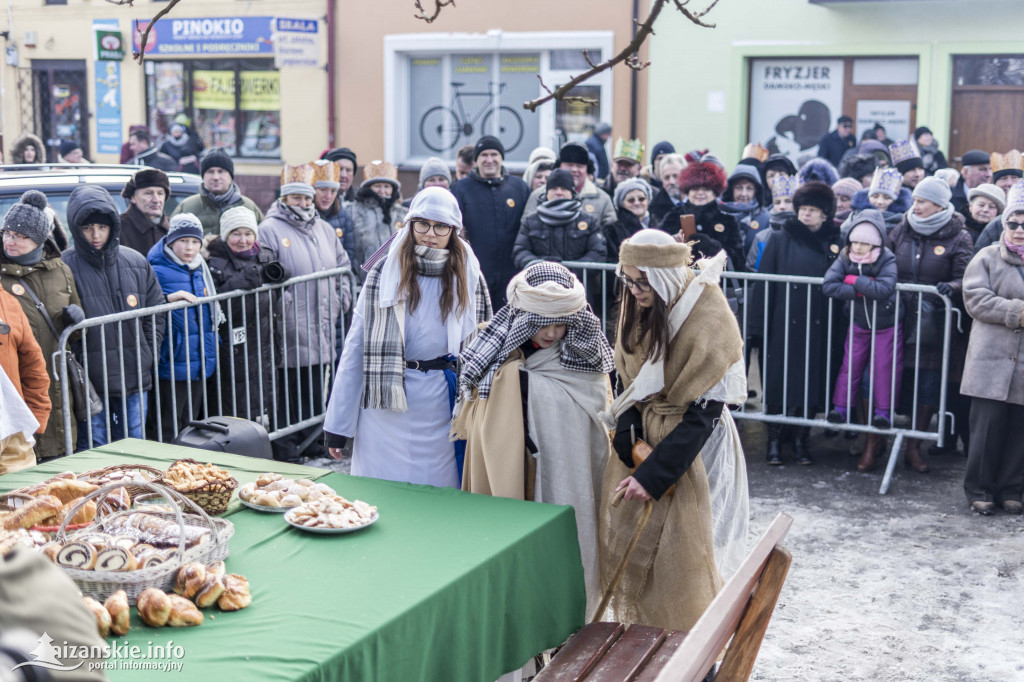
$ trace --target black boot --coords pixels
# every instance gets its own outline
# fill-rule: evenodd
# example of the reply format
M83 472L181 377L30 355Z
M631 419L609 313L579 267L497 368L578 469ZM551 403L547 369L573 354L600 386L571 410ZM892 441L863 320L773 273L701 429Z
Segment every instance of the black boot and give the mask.
M767 451L767 463L774 466L782 464L781 449L781 425L770 423L766 425L768 438Z
M810 454L808 446L809 436L809 427L801 427L796 437L794 444L794 453L800 465L811 465L815 463Z

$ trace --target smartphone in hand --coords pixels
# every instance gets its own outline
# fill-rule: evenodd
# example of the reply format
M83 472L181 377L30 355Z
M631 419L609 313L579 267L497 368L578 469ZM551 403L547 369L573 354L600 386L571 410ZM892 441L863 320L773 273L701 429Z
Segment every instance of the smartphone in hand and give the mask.
M696 226L695 217L692 215L680 215L680 226L681 228L680 233L683 237L683 241L689 241L696 233Z

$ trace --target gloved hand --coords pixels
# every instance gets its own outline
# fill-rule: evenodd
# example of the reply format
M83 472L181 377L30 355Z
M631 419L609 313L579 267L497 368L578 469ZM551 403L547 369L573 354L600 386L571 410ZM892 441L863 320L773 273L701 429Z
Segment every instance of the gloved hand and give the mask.
M286 277L286 272L283 266L278 261L272 261L264 265L261 272L261 276L264 282L269 283L276 283L285 281Z
M949 283L945 282L941 282L934 285L939 293L947 297L953 297L953 289Z
M617 455L622 463L629 468L633 468L632 450L635 439L639 439L643 437L641 416L637 408L633 406L619 418L612 443Z
M83 309L78 304L70 304L62 309L62 318L66 326L70 326L78 323L84 321L86 317Z
M844 283L850 285L855 285L859 275L849 274L844 277Z
M694 246L694 250L698 252L704 257L711 258L724 248L721 242L705 233L697 232L692 236L691 241L695 242Z

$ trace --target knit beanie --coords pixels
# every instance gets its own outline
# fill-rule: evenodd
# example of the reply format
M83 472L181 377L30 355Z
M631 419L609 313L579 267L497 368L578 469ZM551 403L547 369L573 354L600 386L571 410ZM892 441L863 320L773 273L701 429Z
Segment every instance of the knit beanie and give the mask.
M430 157L424 163L420 170L419 177L418 189L423 189L425 181L432 177L438 176L445 178L450 186L452 181L451 173L447 163L442 159L438 157Z
M650 158L652 162L659 157L665 154L675 153L675 148L669 141L663 141L654 145L650 153Z
M528 164L532 164L537 161L542 160L547 160L553 162L556 160L557 156L553 150L547 147L536 147L530 154L528 160Z
M973 201L974 198L981 196L991 200L997 206L1000 213L1006 208L1006 197L1004 191L999 187L993 184L985 183L968 190L968 202Z
M28 190L21 196L20 200L9 209L3 221L3 231L11 231L23 235L39 245L43 244L50 233L52 226L45 212L47 205L47 198L43 193L36 190Z
M649 184L641 178L632 178L616 185L614 193L613 203L616 208L620 208L626 196L631 192L635 190L640 190L646 195L649 204L652 197L652 190Z
M853 227L849 236L849 241L869 244L876 247L882 245L881 236L876 226L867 222L861 222Z
M847 177L839 180L832 185L832 189L836 196L843 196L852 199L857 192L864 188L858 180Z
M215 167L224 169L234 180L234 165L231 158L219 148L213 148L204 157L201 163L201 175L205 174L210 168Z
M172 216L169 222L169 230L164 242L168 246L178 239L186 237L192 237L201 241L204 235L202 225L198 217L191 213L183 213Z
M251 230L258 239L258 226L256 217L252 210L244 206L235 206L224 211L220 217L220 236L223 241L226 241L231 232L237 229L244 228Z
M935 171L933 177L939 178L941 180L951 187L959 182L960 174L956 169L950 168L942 168Z
M548 176L546 180L546 189L557 188L567 189L575 195L575 183L571 173L563 169L554 169Z
M346 147L342 147L333 149L325 153L321 158L332 161L348 160L352 162L354 168L358 167L356 154L350 149Z
M504 160L505 155L505 149L499 138L489 135L485 135L478 140L474 148L474 160L476 160L483 151L490 150L497 150Z
M59 147L59 152L61 157L65 157L69 154L76 150L80 150L82 146L78 143L70 140L61 140Z
M594 169L587 149L581 144L577 142L569 142L561 147L557 161L559 165L564 162L588 166L588 173L592 173Z
M1002 217L1004 225L1014 213L1024 212L1024 180L1021 180L1011 186L1007 193L1006 206L1003 212Z
M934 177L927 177L919 183L913 191L913 197L924 199L944 208L949 204L952 194L950 187L945 181Z

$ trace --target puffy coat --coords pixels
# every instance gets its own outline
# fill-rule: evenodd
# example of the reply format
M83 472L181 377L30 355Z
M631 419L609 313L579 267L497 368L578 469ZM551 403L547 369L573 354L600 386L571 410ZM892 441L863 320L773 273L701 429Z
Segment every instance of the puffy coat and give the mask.
M170 136L160 145L160 152L174 160L178 166L174 169L189 173L201 174L201 168L199 162L199 156L202 151L202 144L197 138L185 133L177 140Z
M282 357L278 359L279 366L300 367L322 364L335 365L335 326L339 317L351 308L351 292L346 276L338 279L324 279L298 284L284 288L282 297L283 325ZM351 268L347 255L333 230L320 218L304 223L287 207L278 201L271 206L265 219L259 226L259 240L269 253L272 260L278 261L293 278L341 267Z
M965 270L973 255L973 242L969 233L965 230L963 217L958 213L954 213L947 224L932 235L926 237L915 232L910 226L906 216L902 222L890 232L887 244L896 257L898 272L898 281L932 285L942 282L948 283L953 291L953 304L958 305L961 300L962 281ZM959 380L966 351L967 336L957 330L955 315L953 319L950 360L950 381L955 382ZM920 367L934 369L941 368L942 347L921 346ZM901 302L901 307L906 307L908 311L917 310L917 294L905 294ZM915 353L905 353L905 365L912 365L915 361ZM938 296L924 294L938 304Z
M25 133L16 138L12 146L11 153L11 163L16 164L23 164L27 163L24 159L24 150L29 146L34 146L36 155L33 164L41 164L46 162L46 150L41 139L37 136L30 133Z
M10 329L7 333L0 333L0 367L9 377L40 425L40 430L44 430L47 426L51 411L51 402L48 394L50 381L41 349L32 332L29 321L15 297L0 289L0 321Z
M822 292L829 297L852 302L854 323L862 329L887 329L895 326L897 271L895 256L889 249L883 246L877 260L870 264L856 264L849 258L850 240L847 235L846 245L824 276ZM845 284L845 278L851 274L857 277L855 284ZM885 236L882 230L872 224L879 233L880 239L884 245ZM901 318L906 310L901 308Z
M326 212L317 210L319 217L334 229L344 248L349 257L350 262L357 266L362 264L355 261L353 222L348 210L342 205L340 197L336 197L334 204Z
M218 352L218 336L214 322L215 306L209 304L172 311L172 329L165 335L160 351L158 374L161 379L180 381L208 378L215 372ZM185 291L199 298L214 295L206 289L202 265L192 268L175 262L165 251L165 238L161 238L149 251L147 258L155 273L165 296L178 291Z
M765 397L768 413L781 413L783 405L784 383L787 409L802 412L805 386L807 390L807 404L812 409L825 406L825 378L829 369L826 362L828 343L828 300L818 287L811 286L808 302L808 285L774 282L767 285L769 299L765 365L766 369ZM794 217L790 217L779 230L772 232L762 255L759 273L819 277L826 273L840 251L839 229L829 220L816 232L811 232ZM754 303L751 307L749 328L756 330L763 329L765 285L757 285L754 290ZM784 371L784 361L788 356L788 377ZM787 354L786 343L787 328L789 346ZM789 293L788 311L786 303L787 289ZM810 324L809 345L807 330Z
M697 241L694 258L711 257L724 249L730 261L729 270L744 271L746 256L743 246L744 240L736 218L724 212L720 203L716 200L701 206L695 206L687 201L669 211L657 227L675 236L680 230L680 216L685 215L694 215L696 224L696 232L692 240Z
M563 226L550 226L543 223L539 213L532 213L524 217L511 255L517 269L522 270L535 260L560 261L606 262L606 248L603 233L594 216L584 213L581 209L575 219Z
M618 263L620 244L641 229L645 227L633 213L621 207L617 211L618 220L614 223L605 227L604 231L607 253L607 262ZM650 214L647 219L650 220Z
M459 204L463 216L464 236L470 243L479 261L490 295L493 309L497 310L506 303L505 294L508 283L517 271L512 258L512 252L531 193L525 182L518 178L510 175L504 169L498 178L482 178L474 168L468 176L454 183L451 189Z
M219 225L220 217L224 210L241 205L246 207L253 211L258 222L263 220L264 214L256 204L249 198L240 194L240 198L229 206L222 208L205 194L205 189L201 188L199 193L190 196L181 201L172 213L174 215L181 213L191 213L197 216L203 225L204 233L218 235L220 230Z
M603 228L618 219L611 197L599 188L591 181L587 179L578 194L581 201L583 212L597 217L599 226ZM524 212L524 216L536 211L538 206L546 200L546 187L542 186L530 193Z
M91 318L163 304L165 299L155 274L144 256L133 250L119 247L120 219L117 207L104 188L94 185L83 185L73 189L67 204L68 227L74 246L62 254L62 260L71 268L86 317ZM163 342L165 318L157 315L140 317L141 336L137 336L135 323L112 323L88 329L85 336L89 377L103 399L105 386L111 396L122 396L122 380L127 395L152 389L153 347ZM96 212L103 213L113 224L108 241L101 250L95 250L85 239L81 230L84 220ZM121 353L126 371L122 371ZM141 364L141 377L137 371Z
M0 285L17 298L27 318L33 335L40 347L46 364L46 372L50 378L49 398L53 408L53 417L46 425L45 432L36 438L35 451L40 458L51 458L65 454L64 424L61 415L63 404L56 366L53 361L53 355L58 349L58 341L43 316L19 280L23 280L40 300L58 332L62 333L66 325L62 314L65 307L72 304L81 305L76 285L70 269L61 259L61 255L55 243L49 240L43 244L43 260L34 265L24 266L13 263L0 249ZM72 420L72 442L76 442L75 421Z
M912 208L913 202L912 191L902 186L897 197L883 213L887 231L891 231L894 227L900 223L904 215ZM851 208L854 214L860 211L875 208L870 204L869 187L856 192L851 202ZM849 228L844 225L843 229L844 233Z
M159 224L154 224L133 204L129 204L128 208L121 216L121 246L130 248L142 254L148 254L151 248L163 237L167 234L169 227L169 221L165 214Z
M1024 405L1024 334L1021 325L1021 316L1024 311L1024 280L1020 276L1024 263L1021 258L1007 248L1001 241L985 248L969 263L963 278L963 296L967 311L974 320L971 331L961 386L961 393L970 396Z
M225 302L226 331L220 349L220 380L222 388L223 414L252 419L271 410L270 387L276 365L274 349L280 357L281 341L279 332L272 340L272 331L280 332L280 289L263 294L232 298ZM264 272L265 265L274 261L269 249L261 247L256 255L250 258L243 258L232 252L219 236L208 244L208 263L218 293L256 289L269 282ZM289 273L283 272L283 279L288 279Z
M352 263L354 275L361 284L367 275L360 266L368 260L387 240L395 232L401 227L408 209L400 204L400 196L395 194L387 200L383 201L368 186L357 193L357 199L345 206L352 223L354 261Z

